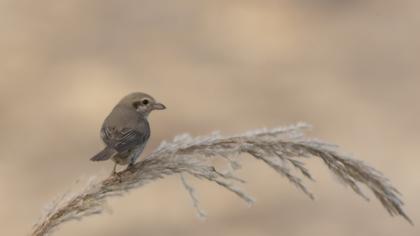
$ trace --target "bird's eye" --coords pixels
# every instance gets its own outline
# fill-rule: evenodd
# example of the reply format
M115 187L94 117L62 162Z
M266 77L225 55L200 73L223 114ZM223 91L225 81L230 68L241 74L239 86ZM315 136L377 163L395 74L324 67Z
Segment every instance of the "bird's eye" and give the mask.
M142 100L142 104L145 105L147 105L151 102L147 99L143 99L145 100Z

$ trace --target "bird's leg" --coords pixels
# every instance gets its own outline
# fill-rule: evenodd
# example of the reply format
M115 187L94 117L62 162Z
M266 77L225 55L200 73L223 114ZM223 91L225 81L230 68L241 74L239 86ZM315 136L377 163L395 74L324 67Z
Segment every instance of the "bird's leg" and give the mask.
M111 176L112 175L113 175L117 174L116 170L117 164L118 163L115 163L113 169Z
M118 172L116 171L117 163L115 163L113 169L111 176L111 177L116 178L119 183L120 183L122 182L121 175L122 172Z

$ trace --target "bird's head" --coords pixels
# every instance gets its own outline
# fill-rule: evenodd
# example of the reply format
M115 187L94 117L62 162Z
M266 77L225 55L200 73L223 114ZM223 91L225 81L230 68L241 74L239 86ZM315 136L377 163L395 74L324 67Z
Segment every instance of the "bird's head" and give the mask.
M151 111L156 110L162 110L166 109L166 106L161 103L157 102L154 98L147 94L139 92L135 92L130 94L126 96L120 101L118 105L126 107L130 109L133 109L139 113L140 113L146 116L150 114Z

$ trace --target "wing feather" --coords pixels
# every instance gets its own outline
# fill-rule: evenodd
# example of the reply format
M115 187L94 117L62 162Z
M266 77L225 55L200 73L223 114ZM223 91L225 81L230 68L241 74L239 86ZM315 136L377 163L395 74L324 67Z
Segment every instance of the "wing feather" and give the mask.
M149 139L150 133L147 129L144 131L129 128L117 129L113 127L103 127L101 130L101 134L102 138L107 145L108 146L118 151L119 152L123 152L134 148L139 145L144 144Z

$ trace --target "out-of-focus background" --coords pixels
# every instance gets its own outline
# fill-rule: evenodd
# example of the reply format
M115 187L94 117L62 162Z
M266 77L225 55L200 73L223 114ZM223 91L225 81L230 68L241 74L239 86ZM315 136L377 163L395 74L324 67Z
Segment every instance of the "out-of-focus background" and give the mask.
M0 0L0 235L27 235L44 205L73 185L75 180L95 175L105 177L112 167L112 163L92 163L87 160L103 146L98 136L101 122L119 99L127 93L134 91L147 91L170 108L151 115L152 137L146 152L150 152L163 140L167 140L180 133L205 134L215 130L231 134L254 128L284 125L305 121L314 125L312 135L341 145L343 149L383 171L403 193L407 212L416 223L420 223L420 160L419 90L420 86L420 1L411 0L394 1L290 0L198 1L194 0L90 1L60 1ZM401 218L391 218L376 200L368 203L340 185L319 161L311 161L308 166L318 181L309 187L317 194L317 201L312 201L262 163L247 158L241 176L248 180L247 191L256 197L258 203L250 209L233 195L211 184L193 180L203 207L210 214L207 221L197 219L188 196L177 177L171 177L136 190L121 198L111 199L108 204L114 213L87 218L83 221L66 224L53 234L59 236L124 235L233 235L248 236L281 235L352 235L369 236L420 235L418 226L412 227Z

